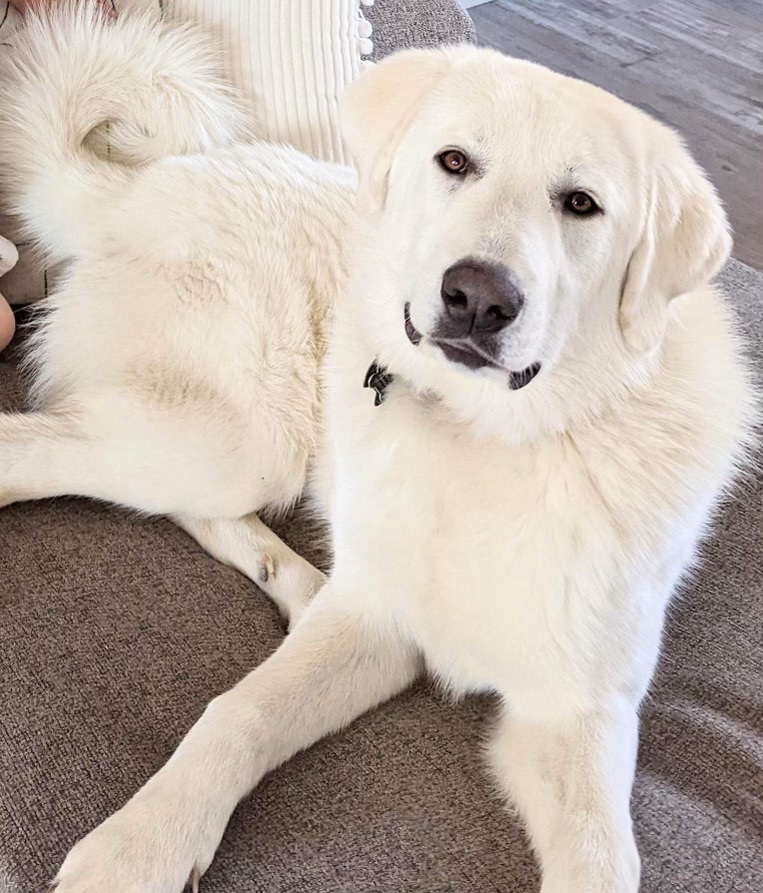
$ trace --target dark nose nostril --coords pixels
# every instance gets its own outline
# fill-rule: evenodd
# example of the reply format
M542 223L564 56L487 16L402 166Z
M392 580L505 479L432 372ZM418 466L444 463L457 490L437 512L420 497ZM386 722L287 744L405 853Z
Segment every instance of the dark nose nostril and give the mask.
M468 309L468 298L462 291L456 291L452 293L443 290L443 300L450 308L459 309Z
M511 314L504 309L497 305L493 305L488 308L485 315L499 321L509 321L513 318Z

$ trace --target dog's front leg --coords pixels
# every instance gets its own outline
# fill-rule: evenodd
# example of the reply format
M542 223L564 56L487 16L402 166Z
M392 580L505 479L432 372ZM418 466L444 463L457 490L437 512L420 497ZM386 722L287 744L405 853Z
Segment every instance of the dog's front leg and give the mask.
M267 772L322 737L341 728L362 713L399 692L413 680L421 663L414 649L396 634L363 616L351 602L332 593L330 585L318 595L294 631L266 662L226 693L213 700L170 760L127 804L74 847L62 865L56 881L58 893L180 893L189 879L204 873L211 862L235 805Z
M637 716L634 707L623 698L613 697L610 702L588 711L568 711L559 704L512 715L507 711L492 746L492 764L499 781L521 810L531 839L541 864L543 879L541 893L637 893L641 868L632 830L630 800L637 750Z

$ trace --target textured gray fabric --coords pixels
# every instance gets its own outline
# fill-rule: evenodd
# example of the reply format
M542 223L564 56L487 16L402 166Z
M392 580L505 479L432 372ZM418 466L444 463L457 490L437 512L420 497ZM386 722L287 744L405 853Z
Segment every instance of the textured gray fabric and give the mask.
M12 506L0 511L0 893L39 891L74 841L117 807L162 763L211 697L234 682L275 648L282 633L277 612L251 582L208 557L187 537L165 520L140 520L120 511L77 499ZM518 823L503 810L481 770L480 743L492 705L487 698L448 704L424 683L275 771L237 811L203 887L209 893L524 893L537 890L537 874ZM633 813L644 861L643 893L759 893L763 867L763 486L757 476L742 487L720 516L700 570L671 610L660 672L645 708ZM763 365L763 276L732 261L722 276ZM20 405L22 391L16 366L18 350L0 359L0 410ZM298 549L309 553L316 533L299 517L288 520L281 530Z
M441 45L476 41L476 37L473 22L463 8L454 0L377 0L372 7L363 7L364 16L373 24L373 36L374 52L371 58L376 62L398 48L435 47Z

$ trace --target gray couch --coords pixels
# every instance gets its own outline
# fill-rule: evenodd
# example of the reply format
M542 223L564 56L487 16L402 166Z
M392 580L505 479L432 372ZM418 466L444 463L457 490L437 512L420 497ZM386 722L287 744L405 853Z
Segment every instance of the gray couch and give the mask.
M145 520L96 503L73 499L12 506L0 512L0 893L29 893L42 889L72 843L122 803L161 765L212 696L232 684L275 649L284 631L275 610L253 583L215 562L167 520ZM537 890L538 874L519 825L493 793L481 767L479 744L493 705L488 698L448 703L426 681L272 773L236 813L202 888L209 893L518 893ZM642 713L642 741L633 807L644 864L644 893L758 893L763 887L763 507L761 478L751 476L720 514L699 571L672 608L660 671ZM472 35L462 13L451 3L379 0L371 10L378 53L396 46ZM733 260L721 276L762 365L763 277ZM0 409L18 408L23 401L18 345L0 359ZM280 530L293 545L320 563L315 533L298 511Z

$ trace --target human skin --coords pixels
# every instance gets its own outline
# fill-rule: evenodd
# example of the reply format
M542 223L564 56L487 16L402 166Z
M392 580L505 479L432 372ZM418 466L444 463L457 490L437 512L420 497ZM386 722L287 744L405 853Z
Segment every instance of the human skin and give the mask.
M15 320L13 312L5 298L0 293L0 352L4 349L10 341L15 331ZM15 246L0 235L0 276L11 270L18 260L18 255Z
M0 352L4 349L10 341L15 331L15 318L12 310L5 298L0 295Z

